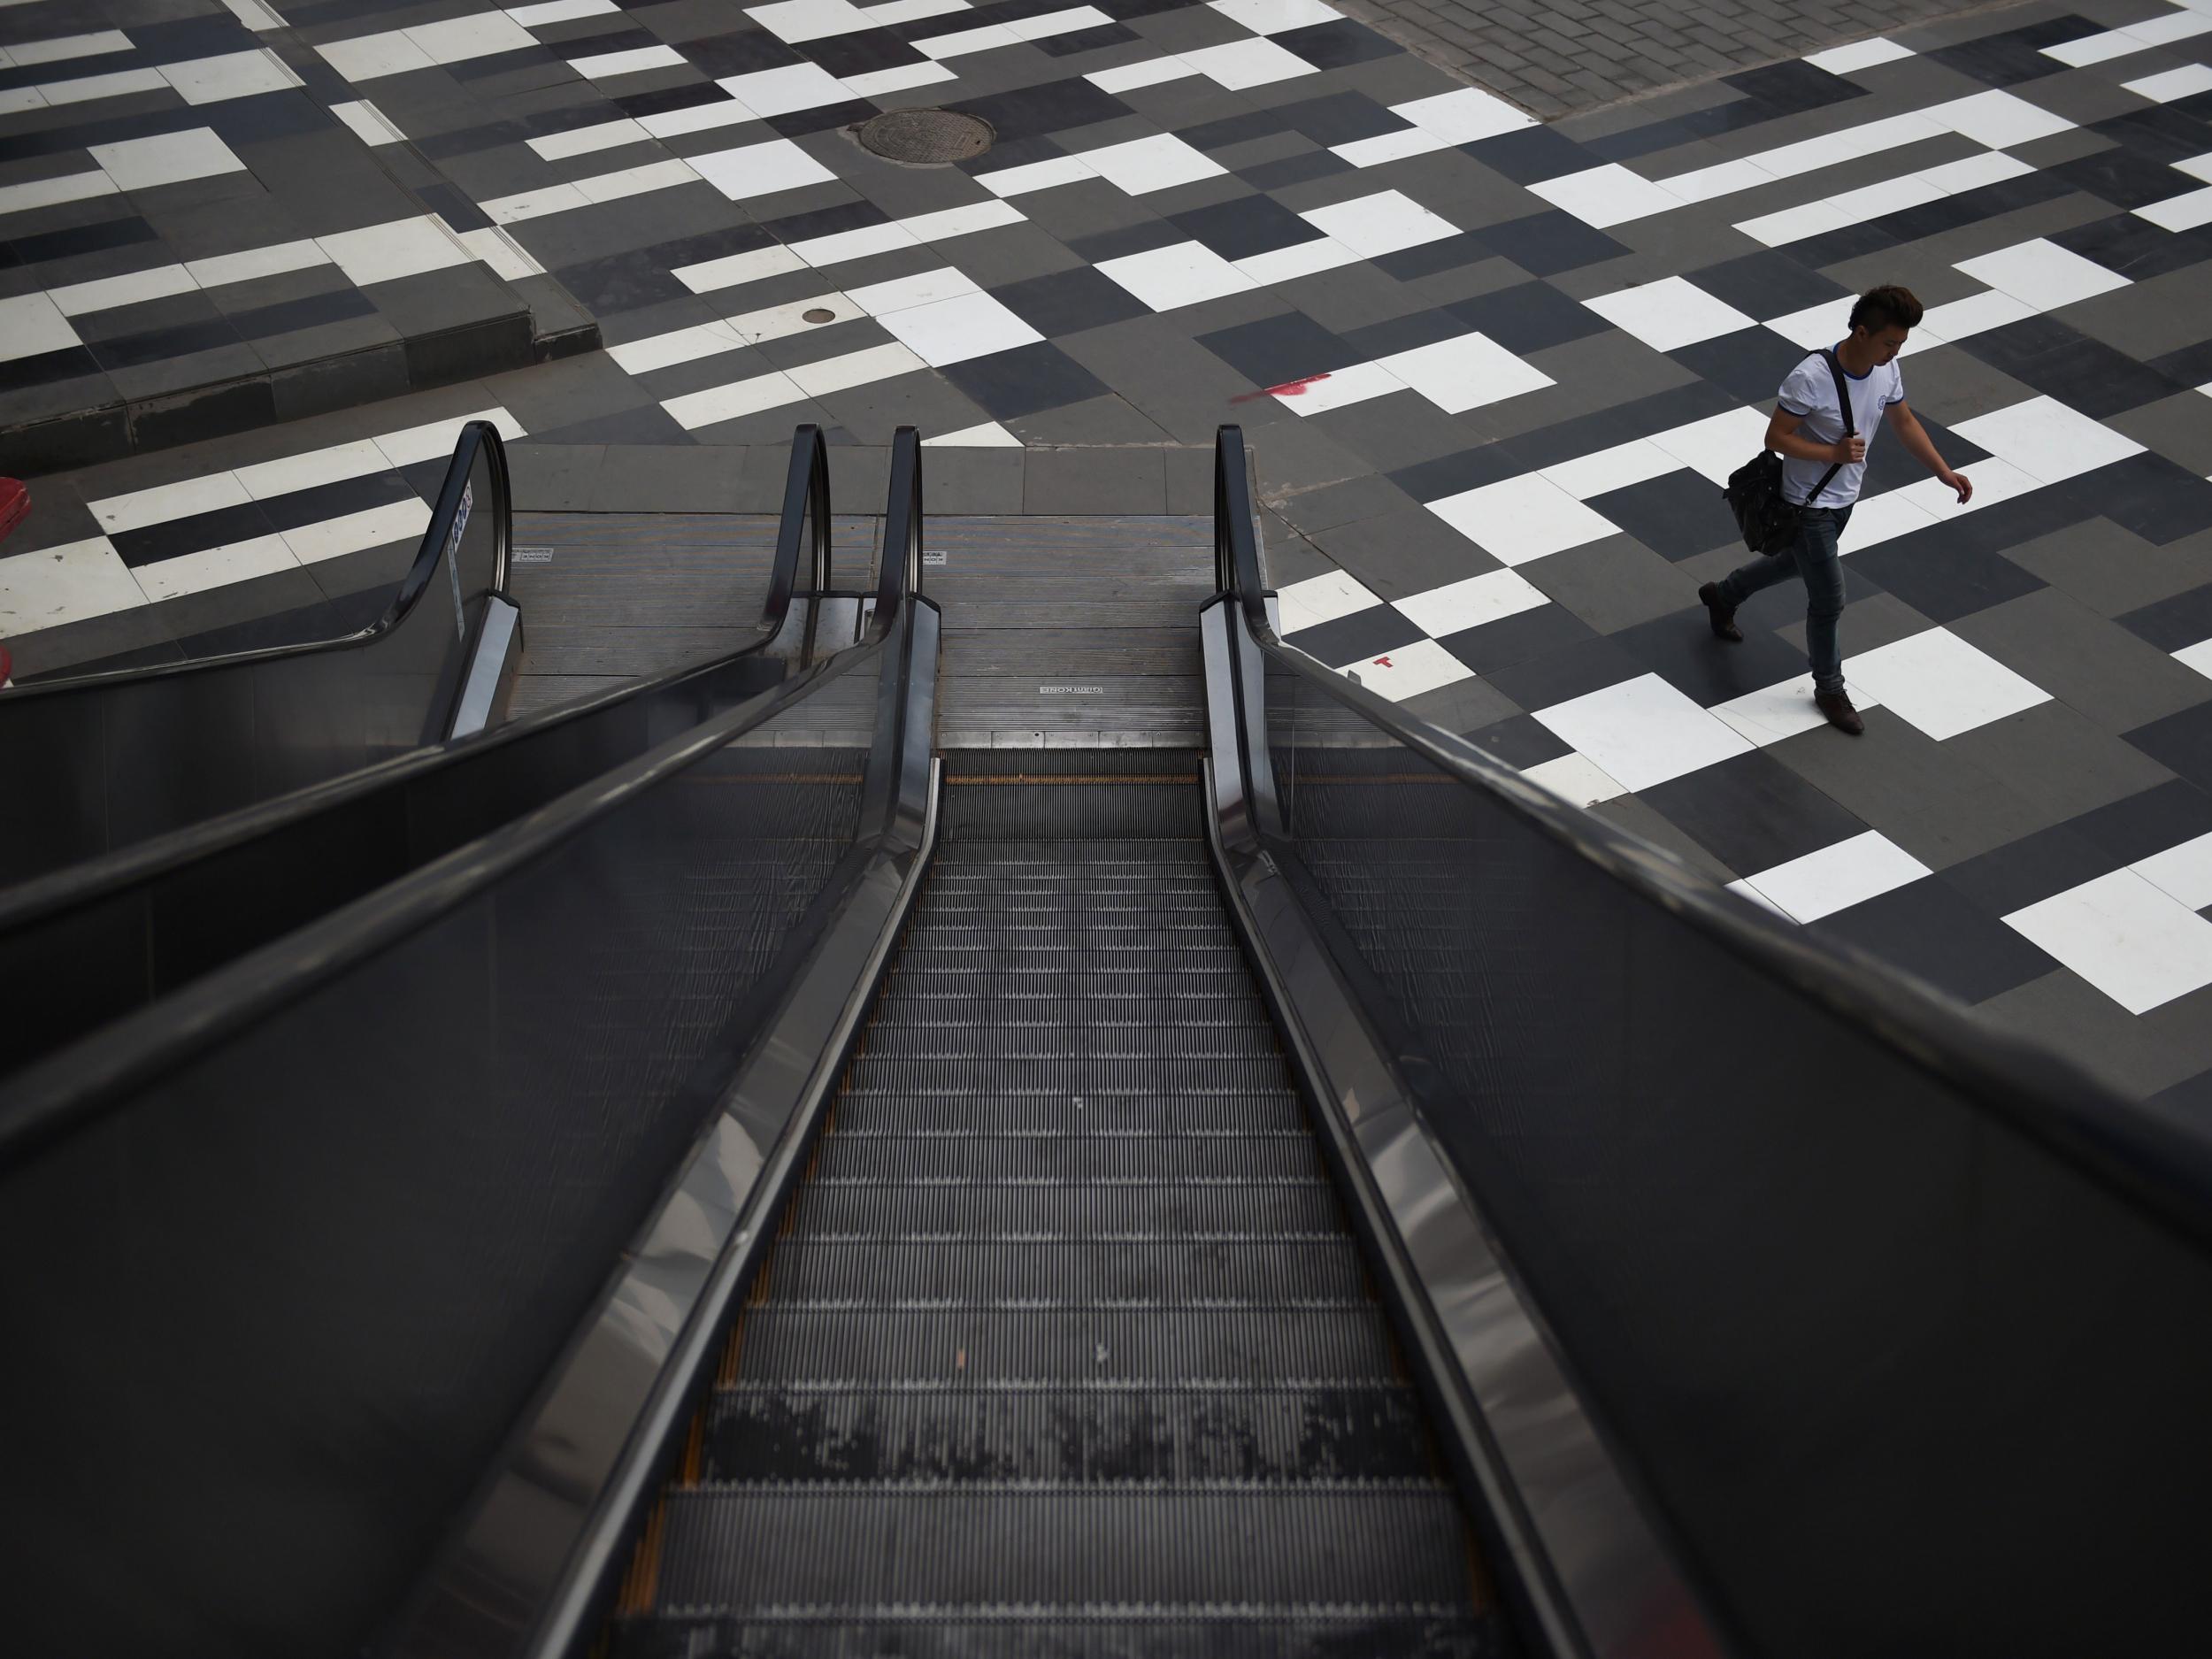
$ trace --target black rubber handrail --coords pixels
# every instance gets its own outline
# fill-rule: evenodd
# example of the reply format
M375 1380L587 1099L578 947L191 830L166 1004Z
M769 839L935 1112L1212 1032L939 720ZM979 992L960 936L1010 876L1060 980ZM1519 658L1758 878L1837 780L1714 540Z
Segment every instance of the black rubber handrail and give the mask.
M511 549L510 470L501 434L488 421L465 422L458 434L441 493L413 560L380 618L354 633L330 639L261 648L215 656L61 678L42 677L18 686L0 696L0 705L96 691L177 675L211 672L303 655L369 647L394 631L410 614L444 562L478 450L485 449L495 486L497 544L488 593L506 597Z
M1752 909L1726 901L1694 874L1604 820L1578 811L1460 737L1434 727L1279 639L1267 616L1241 428L1224 424L1217 431L1215 486L1217 573L1269 664L1295 676L1464 786L1486 795L1648 902L1796 993L1831 1010L1871 1041L1948 1080L1978 1106L2015 1125L2056 1155L2130 1198L2200 1246L2212 1246L2212 1140L2148 1106L2125 1102L2061 1056L2001 1038L1845 947L1813 942ZM1247 712L1248 777L1267 767L1265 714ZM1283 826L1261 822L1263 834L1286 840ZM1270 788L1258 793L1263 820L1273 804Z
M818 595L831 590L833 561L830 482L826 444L819 426L809 422L795 428L780 514L780 528L764 614L772 635L784 626L794 594L803 539L809 556L811 591Z

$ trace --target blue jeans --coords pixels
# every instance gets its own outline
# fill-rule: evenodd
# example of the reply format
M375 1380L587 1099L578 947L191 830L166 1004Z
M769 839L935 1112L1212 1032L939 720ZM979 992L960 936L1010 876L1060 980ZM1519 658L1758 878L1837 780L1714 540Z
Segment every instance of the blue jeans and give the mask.
M1807 625L1809 656L1816 692L1841 692L1844 688L1839 625L1846 597L1838 550L1839 539L1852 512L1852 507L1805 509L1801 516L1799 533L1787 555L1763 556L1735 570L1716 586L1721 599L1731 608L1743 603L1751 595L1788 579L1793 573L1802 578L1808 594Z

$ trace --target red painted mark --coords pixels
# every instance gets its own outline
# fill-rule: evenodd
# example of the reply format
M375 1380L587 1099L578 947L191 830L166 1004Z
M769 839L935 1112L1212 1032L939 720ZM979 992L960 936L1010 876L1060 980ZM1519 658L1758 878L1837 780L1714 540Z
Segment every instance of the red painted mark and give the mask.
M1310 386L1331 378L1331 374L1325 372L1234 396L1230 401L1233 403L1240 403L1264 396L1294 396L1302 395Z
M1386 668L1394 666L1387 656L1384 656L1372 660L1375 665L1379 665Z

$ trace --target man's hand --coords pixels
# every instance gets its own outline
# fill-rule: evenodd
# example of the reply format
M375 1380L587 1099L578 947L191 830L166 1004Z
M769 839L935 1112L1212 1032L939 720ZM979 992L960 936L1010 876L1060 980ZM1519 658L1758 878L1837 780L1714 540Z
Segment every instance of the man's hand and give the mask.
M1972 495L1972 485L1967 476L1962 473L1947 471L1939 475L1940 482L1955 490L1958 505L1964 505L1970 502Z
M1862 437L1855 435L1839 441L1828 448L1826 458L1839 465L1855 465L1863 461L1866 452L1866 441Z

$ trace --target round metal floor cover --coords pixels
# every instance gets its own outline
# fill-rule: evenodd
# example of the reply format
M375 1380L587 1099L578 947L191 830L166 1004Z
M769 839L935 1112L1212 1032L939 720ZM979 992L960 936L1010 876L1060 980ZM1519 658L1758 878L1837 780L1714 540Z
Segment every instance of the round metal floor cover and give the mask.
M989 123L972 116L939 109L916 109L879 113L858 127L858 141L872 152L887 158L908 163L949 163L979 156L990 148L995 134Z

